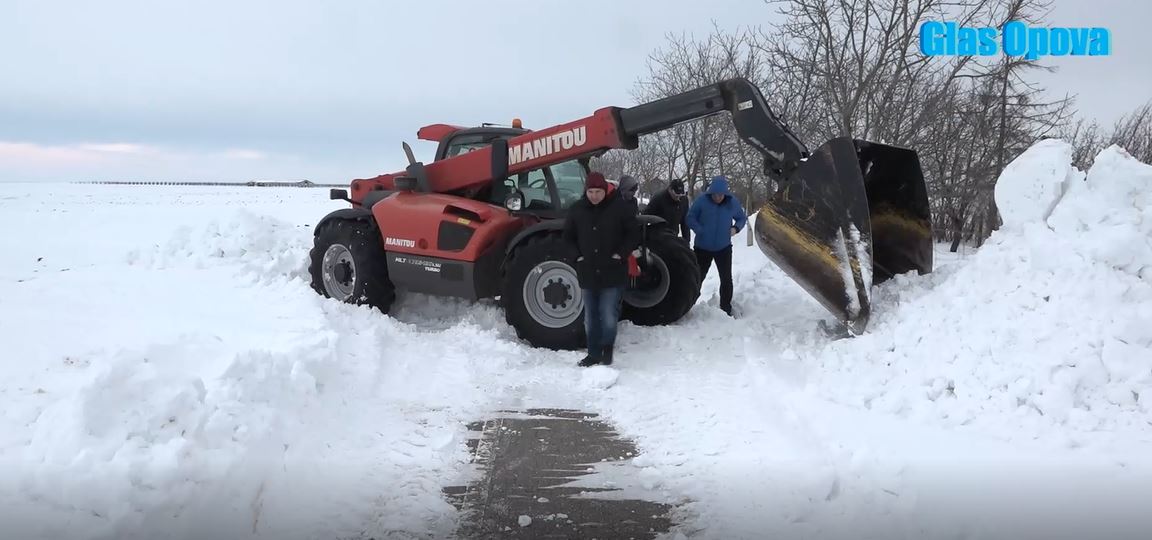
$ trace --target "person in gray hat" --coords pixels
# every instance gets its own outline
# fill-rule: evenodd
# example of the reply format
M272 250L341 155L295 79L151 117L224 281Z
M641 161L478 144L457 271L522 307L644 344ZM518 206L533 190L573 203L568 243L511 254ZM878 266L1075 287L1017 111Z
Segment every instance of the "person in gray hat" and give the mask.
M644 210L644 214L657 216L663 218L674 232L679 229L681 235L687 243L691 241L691 231L687 223L686 217L689 209L689 202L687 198L684 181L679 179L674 179L669 182L668 188L653 196Z
M619 179L617 188L620 192L621 197L635 215L639 215L639 205L637 197L639 186L639 182L631 175L624 174Z

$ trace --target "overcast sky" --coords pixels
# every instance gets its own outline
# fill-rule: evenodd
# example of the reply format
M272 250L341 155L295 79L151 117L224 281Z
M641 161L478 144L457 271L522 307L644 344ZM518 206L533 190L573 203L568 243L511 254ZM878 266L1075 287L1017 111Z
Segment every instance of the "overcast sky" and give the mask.
M300 179L337 183L403 168L400 141L410 141L421 159L431 160L432 144L416 144L415 131L422 125L440 122L469 125L523 118L527 127L541 127L578 118L606 105L630 106L629 89L645 69L646 56L672 33L708 34L713 22L726 29L771 22L775 9L756 0L583 0L575 3L528 0L419 2L279 0L157 2L153 0L0 0L0 180L199 179L209 180ZM1056 0L1050 25L1105 26L1113 31L1113 57L1056 59L1060 72L1042 78L1052 92L1078 93L1081 112L1109 122L1152 97L1152 48L1142 24L1152 16L1152 4L1139 0Z

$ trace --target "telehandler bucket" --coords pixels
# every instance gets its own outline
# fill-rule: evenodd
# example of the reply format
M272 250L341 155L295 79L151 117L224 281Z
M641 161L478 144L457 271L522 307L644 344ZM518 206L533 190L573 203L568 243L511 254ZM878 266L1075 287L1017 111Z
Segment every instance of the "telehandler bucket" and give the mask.
M829 140L813 152L758 211L755 217L755 240L761 251L838 318L852 335L859 335L867 326L871 309L871 287L899 274L915 270L921 274L931 272L933 261L930 209L922 171L916 152L908 149L845 137Z

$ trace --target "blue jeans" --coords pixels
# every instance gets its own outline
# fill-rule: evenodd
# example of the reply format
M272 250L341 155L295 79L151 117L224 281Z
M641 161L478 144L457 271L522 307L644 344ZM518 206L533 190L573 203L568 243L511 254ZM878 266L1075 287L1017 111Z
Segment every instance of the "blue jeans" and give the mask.
M596 355L602 354L606 348L614 346L622 304L625 287L610 287L599 289L582 289L584 304L585 326L587 338L587 346L589 354Z

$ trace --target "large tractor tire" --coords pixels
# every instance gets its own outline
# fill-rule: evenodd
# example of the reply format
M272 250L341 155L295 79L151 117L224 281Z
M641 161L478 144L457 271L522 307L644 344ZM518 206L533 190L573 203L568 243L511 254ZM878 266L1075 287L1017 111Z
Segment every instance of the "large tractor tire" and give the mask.
M583 347L586 341L583 312L583 301L575 267L576 251L562 241L560 235L552 233L530 238L514 249L507 263L502 285L501 298L506 320L516 331L518 337L534 346L556 350L573 350Z
M395 289L388 276L386 255L379 232L368 220L334 219L321 225L315 234L314 246L310 252L310 271L312 288L321 295L351 304L372 306L387 314L395 299Z
M649 231L645 243L648 253L647 259L639 261L642 274L626 292L621 317L643 327L671 324L679 320L690 311L700 296L702 277L694 252L685 240L663 228L655 228Z

